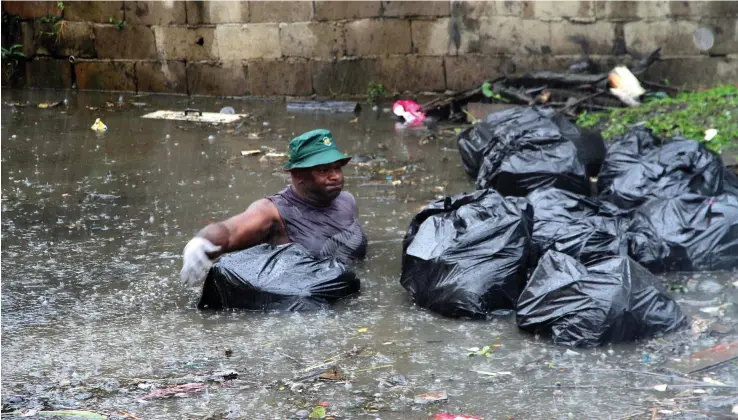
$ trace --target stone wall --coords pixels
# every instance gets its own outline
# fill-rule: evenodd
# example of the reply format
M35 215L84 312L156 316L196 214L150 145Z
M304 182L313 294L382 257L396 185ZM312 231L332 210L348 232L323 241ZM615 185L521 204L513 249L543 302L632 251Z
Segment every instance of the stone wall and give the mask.
M738 2L634 1L580 1L414 2L384 1L305 1L283 2L229 1L153 1L63 2L2 2L3 12L12 24L3 24L3 46L20 42L27 60L19 65L14 83L22 86L158 92L231 96L254 95L330 96L364 94L370 82L381 83L391 92L456 91L476 86L486 79L538 69L563 70L586 54L606 67L633 59L625 53L641 56L661 46L663 60L652 67L647 77L655 81L667 79L673 84L711 84L721 81L738 81ZM705 53L695 48L692 35L700 27L710 28L716 36L713 48Z

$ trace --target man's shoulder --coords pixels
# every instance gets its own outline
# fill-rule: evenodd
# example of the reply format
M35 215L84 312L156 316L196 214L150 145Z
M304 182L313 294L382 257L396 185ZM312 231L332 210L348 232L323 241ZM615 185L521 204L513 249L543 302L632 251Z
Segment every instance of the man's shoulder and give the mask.
M353 207L357 206L356 205L356 200L354 196L350 193L345 191L342 191L339 195L337 199L338 200L348 204Z
M248 208L259 212L270 218L279 217L279 213L277 208L271 199L269 198L262 198L255 201Z

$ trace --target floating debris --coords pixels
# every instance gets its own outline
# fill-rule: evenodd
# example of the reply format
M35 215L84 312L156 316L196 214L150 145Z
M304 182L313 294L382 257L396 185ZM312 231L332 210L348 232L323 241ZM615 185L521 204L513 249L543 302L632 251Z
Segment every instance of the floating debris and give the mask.
M91 127L92 130L97 132L100 133L107 131L107 126L102 122L100 118L97 118L94 123Z
M446 391L440 391L438 392L431 392L423 394L418 395L414 397L414 403L417 404L425 405L434 403L439 402L448 401L448 396Z

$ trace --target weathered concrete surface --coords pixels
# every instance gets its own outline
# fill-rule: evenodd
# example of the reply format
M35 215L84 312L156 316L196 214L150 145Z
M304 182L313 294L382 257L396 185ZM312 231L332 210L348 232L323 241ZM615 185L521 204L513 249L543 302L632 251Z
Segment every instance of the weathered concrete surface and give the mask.
M340 58L345 54L345 39L342 25L334 23L324 22L303 22L305 23L280 24L280 42L282 55L286 57L295 57L325 59Z
M389 91L400 92L408 91L412 92L435 91L440 91L444 90L446 85L444 76L443 57L404 56L381 57L378 62L378 78L385 86Z
M184 62L176 61L140 61L135 64L135 72L137 84L137 90L145 92L174 93L187 94L187 77L186 66Z
M279 34L279 25L275 23L258 23L256 24L228 24L218 25L215 30L215 36L218 47L219 55L220 59L225 60L252 59L269 59L280 58L282 54L281 50Z
M321 1L319 0L314 2L314 19L320 21L353 20L367 18L378 17L381 15L382 7L381 1Z
M219 53L219 46L215 34L216 29L212 27L176 26L154 26L153 31L156 40L155 45L155 51L159 58L165 60L216 60L221 56Z
M37 21L24 28L32 33L23 35L24 38L30 38L28 49L34 50L30 56L36 55L59 56L69 56L95 58L94 37L91 24L84 22L72 22L62 21L55 23Z
M2 10L11 15L16 15L23 19L35 19L43 17L59 17L62 15L62 11L56 4L56 2L44 1L2 1Z
M510 55L521 54L526 55L551 54L551 23L546 21L532 20L522 20L510 17L498 17L496 18L487 18L480 20L478 30L479 38L477 48L472 52L478 52L495 55L500 54Z
M378 59L355 59L332 62L321 61L313 62L313 85L315 93L322 96L331 96L341 94L365 94L369 82L381 82L378 78Z
M345 27L346 45L346 51L347 55L358 56L372 56L394 54L408 54L411 50L411 38L410 25L409 21L404 20L386 19L363 19L347 23Z
M35 56L37 49L37 37L35 31L33 22L21 22L21 31L20 42L23 46L22 52L26 58L31 58Z
M132 91L136 91L134 68L134 61L92 61L79 61L74 64L76 84L80 89L99 90Z
M521 17L522 13L524 2L520 1L460 1L456 3L456 10L452 9L452 15L462 16L466 19L470 19L475 20L484 17L491 17L506 16Z
M551 22L551 39L550 43L552 54L569 55L583 54L585 51L589 54L602 55L613 54L615 50L615 24L611 22L600 21L589 24L574 23L569 21L558 21L556 22Z
M96 24L94 27L94 38L95 48L98 58L121 59L155 59L157 55L154 36L154 32L150 27L142 26L127 26L122 30L118 30L115 25L105 24Z
M478 86L486 80L490 80L505 75L506 68L505 63L510 59L499 57L494 57L479 55L462 55L464 56L446 57L444 61L447 89L458 91L466 89L470 86Z
M123 2L117 1L74 1L65 3L64 12L64 19L72 21L87 21L95 23L109 23L111 17L116 21L120 21L124 19L124 7Z
M170 25L183 24L187 23L186 18L185 1L125 1L125 16L126 24L139 25Z
M26 63L25 74L28 86L40 88L59 88L68 89L72 87L72 69L70 63L62 60L44 59L37 59Z
M702 58L738 55L738 2L698 1L468 1L408 2L386 1L322 1L283 2L186 0L177 2L161 1L65 2L63 13L56 2L2 2L3 10L19 16L21 23L13 27L12 39L21 41L27 58L51 58L63 61L68 54L80 59L112 60L136 64L135 75L142 75L139 89L168 89L181 94L185 85L202 94L234 95L253 91L262 94L308 95L364 94L370 82L381 83L393 91L460 90L472 88L493 74L549 69L564 70L586 53L605 68L634 61L626 52L642 55L660 47L664 58L684 57L691 66L706 65L705 71L693 71L679 77L700 82L713 79L718 70L733 83L731 66L738 66L735 60L706 61ZM703 26L715 33L715 46L708 52L697 51L693 41L694 31ZM175 84L171 77L182 77L182 64L172 64L166 79L153 74L157 63L187 62L184 79ZM53 24L36 20L47 15L59 21L62 37L53 34ZM126 22L121 32L109 20ZM249 72L248 68L270 72L264 76ZM130 88L130 83L120 81L107 83ZM224 81L206 80L210 77L224 77ZM295 73L284 70L294 65Z
M241 61L226 61L218 63L200 62L188 62L186 68L188 93L198 95L235 96L240 96L249 95L248 74L248 67Z
M707 18L700 21L699 26L711 30L715 38L713 47L708 51L712 55L719 55L738 54L738 20L729 18Z
M411 22L411 29L413 44L413 52L422 55L432 55L443 56L453 54L455 50L450 34L452 23L451 18L440 18L432 20L415 20Z
M312 2L308 1L287 1L269 2L253 1L249 3L250 13L250 22L257 23L270 22L274 23L287 22L302 22L312 20L313 8Z
M185 3L187 23L191 25L202 24L237 23L244 22L248 22L249 16L249 1L215 1L187 0Z
M674 22L666 21L650 22L641 21L628 23L624 25L624 32L626 44L629 48L642 54L647 54L660 47L662 56L680 56L699 55L699 51L695 46L693 40L693 35L699 26L697 23L688 21L678 21Z
M383 15L389 17L425 17L446 16L450 16L450 2L446 1L385 1L382 2L384 12Z
M560 21L566 18L582 22L594 22L595 18L595 1L591 0L583 0L579 1L523 1L522 17L525 19L535 19Z
M297 59L287 59L289 60L267 61L255 61L249 62L248 80L252 95L261 96L286 95L306 96L313 93L312 82L312 66L307 60Z

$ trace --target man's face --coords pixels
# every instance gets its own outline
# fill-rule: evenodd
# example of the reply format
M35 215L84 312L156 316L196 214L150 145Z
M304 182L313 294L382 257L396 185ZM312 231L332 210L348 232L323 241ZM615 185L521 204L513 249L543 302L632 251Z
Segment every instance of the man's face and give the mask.
M308 196L317 201L332 201L339 195L343 188L344 182L344 178L341 162L336 162L300 170L296 173L298 182Z

